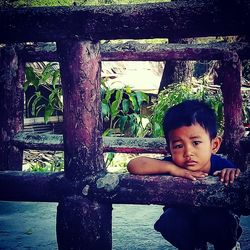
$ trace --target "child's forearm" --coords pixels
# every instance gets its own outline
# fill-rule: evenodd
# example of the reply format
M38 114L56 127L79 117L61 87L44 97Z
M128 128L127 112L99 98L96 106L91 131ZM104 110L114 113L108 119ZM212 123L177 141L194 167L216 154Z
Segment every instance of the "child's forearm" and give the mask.
M147 174L172 174L172 169L177 166L171 162L159 160L146 157L139 157L134 159L133 159L129 162L127 167L129 172L133 174L142 174L140 175Z
M173 162L169 161L163 161L150 158L146 157L139 157L132 160L128 163L128 171L133 174L143 175L158 174L169 174L173 176L179 177L183 177L192 180L196 180L197 176L199 178L204 178L208 174L201 171L191 171L180 167L174 164Z

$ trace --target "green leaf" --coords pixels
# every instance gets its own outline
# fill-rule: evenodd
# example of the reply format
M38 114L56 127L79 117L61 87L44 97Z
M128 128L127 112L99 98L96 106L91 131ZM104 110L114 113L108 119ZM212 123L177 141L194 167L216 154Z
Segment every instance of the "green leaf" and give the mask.
M102 103L102 111L103 117L109 117L110 113L110 109L108 104L103 102Z
M132 90L130 86L126 86L125 89L125 90L127 94L131 94Z
M25 80L23 87L25 92L26 92L29 86L30 82L26 81Z
M119 106L122 100L123 94L123 89L120 89L116 90L115 100L119 103Z
M115 89L110 89L112 90L108 89L107 89L105 97L105 99L108 103L109 102L112 94L114 93Z
M122 109L125 114L127 114L129 111L129 105L130 103L128 99L123 99L122 102Z
M106 162L105 160L106 167L110 165L112 162L114 158L115 154L113 152L109 152L107 155Z
M42 98L41 93L40 91L36 92L35 93L35 98L32 104L32 114L35 115L36 115L36 111L37 105Z
M54 89L56 86L56 84L60 83L59 82L60 75L60 71L58 70L57 70L53 73L52 84Z
M142 103L143 103L143 99L142 92L135 92L135 93L139 107L141 107Z
M26 77L26 81L30 83L28 84L33 84L35 87L37 91L39 84L39 78L37 74L35 73L33 68L31 67L26 67L25 72Z
M50 105L52 103L55 98L56 92L52 91L50 94L48 100Z
M146 101L144 102L149 103L149 95L145 93L141 92L142 97L143 101Z
M130 95L129 98L130 102L131 101L134 111L138 113L139 111L139 107L136 100L135 95Z
M122 133L124 133L126 125L128 120L128 116L121 116L119 119L119 127Z
M115 129L108 129L103 132L103 136L111 136L113 134L114 130Z
M114 101L111 105L111 117L114 119L117 115L119 111L118 109L119 105L119 102L118 101Z
M28 82L32 82L35 77L35 75L34 71L32 67L26 67L25 70L26 79Z
M161 125L157 123L156 122L153 126L153 134L155 137L159 137L163 136L163 133Z
M47 123L49 119L52 115L54 110L53 107L52 107L49 105L45 107L45 111L44 118L45 123Z

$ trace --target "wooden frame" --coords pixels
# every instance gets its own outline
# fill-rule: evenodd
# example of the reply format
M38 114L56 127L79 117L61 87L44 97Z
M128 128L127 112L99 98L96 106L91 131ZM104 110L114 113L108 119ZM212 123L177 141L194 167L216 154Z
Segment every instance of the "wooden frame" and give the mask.
M224 8L223 2L215 0L211 1L180 1L168 3L127 6L101 7L0 9L0 42L57 41L58 55L54 52L53 57L58 56L61 66L61 72L64 95L64 128L65 172L54 174L40 174L4 171L0 173L0 188L7 192L1 192L0 198L6 200L59 201L57 217L57 237L59 249L112 249L111 232L111 203L157 204L231 207L239 209L241 213L249 214L249 172L247 171L229 187L224 187L214 176L201 181L193 182L170 176L141 176L109 174L105 172L103 161L102 128L100 113L100 67L101 55L98 40L103 39L132 38L153 38L160 37L177 38L222 35L249 35L250 14L250 3L246 1L232 1ZM240 53L243 49L227 48L182 47L177 45L172 50L152 47L145 53L145 46L138 50L138 54L134 53L135 46L130 50L123 47L114 53L106 48L106 58L133 60L149 60L151 55L153 60L174 59L201 59L208 58L221 59L223 63L222 81L224 94L230 87L233 95L228 94L225 99L225 117L230 117L233 113L237 119L229 122L232 128L228 130L225 140L227 149L233 157L236 152L231 150L233 145L238 150L242 132L240 87ZM12 139L18 137L23 123L17 118L23 114L20 106L23 89L19 87L23 72L16 78L20 69L14 65L23 65L22 56L18 45L10 44L1 49L1 65L0 86L1 114L6 114L1 121L1 133L0 148L9 158L14 157ZM1 169L9 169L9 161L1 162ZM16 90L16 96L11 95L13 86ZM249 52L249 44L242 47ZM4 53L10 59L6 60ZM12 72L6 76L6 72Z

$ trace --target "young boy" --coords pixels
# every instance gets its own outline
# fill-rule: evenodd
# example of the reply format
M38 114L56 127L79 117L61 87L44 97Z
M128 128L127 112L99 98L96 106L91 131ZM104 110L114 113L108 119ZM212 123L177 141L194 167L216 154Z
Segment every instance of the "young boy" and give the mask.
M163 126L166 141L172 157L167 157L163 160L158 160L145 157L139 157L130 161L128 165L128 171L133 174L169 174L173 176L183 177L192 180L199 178L203 178L209 175L219 176L221 181L227 185L233 183L240 173L239 169L234 167L232 163L225 159L215 155L219 149L221 142L221 138L217 135L216 116L213 110L206 104L197 100L188 100L174 106L168 110L164 117ZM234 248L239 237L242 231L239 225L239 218L229 209L210 208L180 207L175 207L171 208L164 208L164 212L155 224L155 230L159 231L166 240L179 249L184 250L203 249L207 249L207 242L213 244L216 250L230 250Z

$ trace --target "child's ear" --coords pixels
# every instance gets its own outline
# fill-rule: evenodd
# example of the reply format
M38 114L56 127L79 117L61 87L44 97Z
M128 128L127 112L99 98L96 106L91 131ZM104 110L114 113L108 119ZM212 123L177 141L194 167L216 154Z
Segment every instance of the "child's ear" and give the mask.
M223 139L219 136L218 136L213 139L212 140L212 153L215 153L213 154L217 153L220 147L222 140Z

